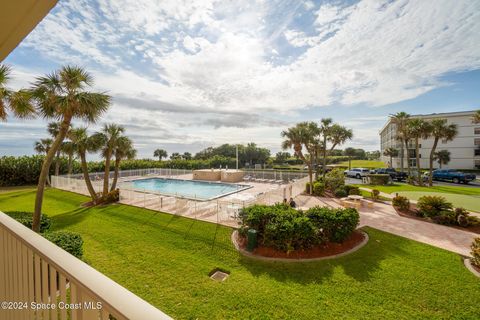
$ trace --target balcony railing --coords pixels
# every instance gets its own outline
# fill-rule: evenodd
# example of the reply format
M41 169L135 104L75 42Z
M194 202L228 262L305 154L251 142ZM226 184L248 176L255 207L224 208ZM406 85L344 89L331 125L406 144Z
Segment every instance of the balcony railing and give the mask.
M0 211L0 300L2 304L0 310L0 319L73 319L85 320L128 319L171 319L167 315L85 263L55 245L40 235L32 231Z

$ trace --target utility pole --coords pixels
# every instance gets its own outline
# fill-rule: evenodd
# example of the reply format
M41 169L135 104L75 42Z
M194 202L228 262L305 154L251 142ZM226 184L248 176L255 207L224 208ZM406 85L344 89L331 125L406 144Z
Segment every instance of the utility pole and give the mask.
M238 170L238 144L236 144L236 170Z

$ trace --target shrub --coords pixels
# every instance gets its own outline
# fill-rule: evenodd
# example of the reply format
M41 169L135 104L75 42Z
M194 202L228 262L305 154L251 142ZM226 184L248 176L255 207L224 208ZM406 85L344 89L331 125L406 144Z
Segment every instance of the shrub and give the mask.
M283 213L275 216L270 223L265 226L264 240L264 244L283 251L289 252L295 250L310 248L318 242L318 238L316 237L317 229L313 223L299 211L293 210L288 210Z
M373 189L371 192L371 196L372 200L377 201L379 200L380 191L376 189Z
M56 231L54 232L48 232L43 235L44 237L55 244L79 259L81 259L83 255L83 240L80 234L68 231Z
M346 190L342 187L338 188L334 191L334 193L335 197L340 198L346 197L348 195Z
M456 225L457 221L456 216L454 211L444 210L445 211L441 211L436 215L431 217L434 222L439 224L446 225Z
M392 200L392 204L393 206L398 208L402 211L405 211L409 209L410 207L410 203L409 199L403 196L395 196Z
M471 245L471 246L472 252L471 250L472 258L472 263L478 267L480 268L480 237L476 237Z
M389 174L367 174L367 177L370 184L375 185L385 185L390 183L391 178Z
M317 196L323 196L325 188L324 184L321 182L314 182L313 187L313 194Z
M469 216L467 217L468 225L475 226L480 225L480 219L477 217L473 216Z
M239 215L242 222L242 225L246 225L250 228L257 230L257 236L260 240L262 238L265 230L265 226L272 220L274 216L282 212L290 210L296 211L296 210L286 205L282 204L277 204L272 206L262 205L255 205L245 208L241 210Z
M439 215L443 211L451 211L453 207L451 203L447 202L445 198L441 196L423 196L418 199L417 204L419 211L423 216L428 217L433 217Z
M333 192L339 188L345 185L345 179L344 175L343 170L339 169L335 169L325 174L325 188L330 191Z
M331 209L324 207L317 207L309 208L306 212L307 217L315 224L320 231L324 240L335 242L342 242L352 234L359 222L359 214L357 210L352 208L342 209Z
M350 188L348 190L348 194L351 195L360 195L361 193L359 187L354 186L350 186Z
M33 217L33 213L31 212L15 211L8 211L10 212L5 212L6 214L30 229L32 228ZM40 224L40 233L42 233L46 231L50 228L51 224L51 220L50 219L47 215L43 214L41 215Z
M102 196L98 199L98 203L101 204L106 204L118 202L120 199L120 190L118 189L117 189L110 191L106 196Z

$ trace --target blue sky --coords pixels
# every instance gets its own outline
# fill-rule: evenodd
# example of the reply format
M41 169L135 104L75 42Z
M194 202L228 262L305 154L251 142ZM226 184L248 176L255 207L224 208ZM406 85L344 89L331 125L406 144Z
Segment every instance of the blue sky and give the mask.
M4 61L15 69L10 86L15 89L28 86L35 76L47 73L65 64L75 64L85 67L96 78L95 89L108 91L113 97L113 105L100 122L116 122L124 125L134 141L140 157L151 157L154 149L162 147L171 152L198 151L204 147L226 143L244 143L253 141L276 152L280 149L280 131L300 121L317 121L324 117L332 117L335 121L353 129L355 138L346 145L374 150L379 148L378 132L390 113L405 111L413 114L479 109L480 102L480 1L296 1L217 1L213 0L185 1L128 1L124 0L66 1L60 2L36 28ZM21 121L10 118L8 122L0 124L0 155L11 154L32 154L34 141L46 136L44 119ZM98 125L89 125L92 132L98 129Z

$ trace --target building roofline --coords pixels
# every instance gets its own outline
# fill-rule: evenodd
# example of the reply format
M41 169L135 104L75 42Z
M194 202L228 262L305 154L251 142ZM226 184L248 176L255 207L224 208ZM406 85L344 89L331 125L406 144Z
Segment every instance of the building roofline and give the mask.
M461 116L472 115L477 111L475 110L471 110L469 111L462 111L448 112L438 113L422 114L418 114L412 115L409 117L414 118L434 117L453 116ZM390 116L389 116L386 122L379 131L380 134L389 124L390 124L391 120Z

